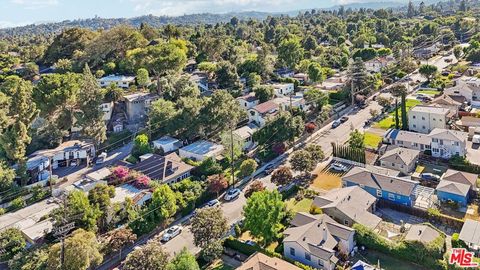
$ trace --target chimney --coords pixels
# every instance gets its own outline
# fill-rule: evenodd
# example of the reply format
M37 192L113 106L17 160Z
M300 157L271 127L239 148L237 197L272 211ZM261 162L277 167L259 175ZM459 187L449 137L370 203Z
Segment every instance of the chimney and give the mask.
M166 166L166 171L167 171L171 172L172 170L172 165L173 165L172 161L168 160Z
M325 225L323 227L323 241L326 241L327 237L327 231Z

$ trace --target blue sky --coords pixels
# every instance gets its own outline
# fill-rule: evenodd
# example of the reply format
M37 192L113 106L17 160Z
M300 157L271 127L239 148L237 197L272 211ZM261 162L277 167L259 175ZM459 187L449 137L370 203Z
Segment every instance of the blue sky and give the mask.
M273 11L271 12L327 7L338 4L345 4L355 2L372 2L375 0L259 0L0 0L0 28L17 26L31 23L60 21L68 19L89 18L96 16L107 18L130 17L134 17L148 14L159 15L167 15L171 16L204 12L221 13L233 11Z

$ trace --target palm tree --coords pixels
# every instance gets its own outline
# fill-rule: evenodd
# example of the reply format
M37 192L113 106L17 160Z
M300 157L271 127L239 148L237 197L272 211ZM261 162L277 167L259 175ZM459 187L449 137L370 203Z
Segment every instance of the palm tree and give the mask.
M401 97L401 112L402 126L402 130L407 130L408 128L408 122L406 104L407 87L403 84L394 84L396 85L392 86L391 91L392 95L396 97L396 98ZM396 105L396 111L398 111L398 107ZM398 123L396 127L397 129L398 127Z

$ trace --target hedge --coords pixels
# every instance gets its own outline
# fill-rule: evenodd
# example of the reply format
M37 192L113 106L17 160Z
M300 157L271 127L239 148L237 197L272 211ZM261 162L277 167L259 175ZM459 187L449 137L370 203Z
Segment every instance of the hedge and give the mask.
M421 242L413 241L404 241L390 242L380 236L372 230L360 224L354 224L353 228L355 229L356 233L355 235L357 244L362 245L374 250L390 255L399 259L409 261L416 264L420 264L429 269L437 269L441 270L445 269L443 262L443 249L445 241L445 236L442 234L436 239L427 245L422 244Z

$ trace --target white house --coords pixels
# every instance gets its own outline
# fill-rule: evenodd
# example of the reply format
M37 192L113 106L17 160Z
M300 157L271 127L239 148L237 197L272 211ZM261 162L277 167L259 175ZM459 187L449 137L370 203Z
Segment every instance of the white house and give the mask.
M118 87L123 88L128 88L135 83L135 78L136 77L132 76L114 75L110 75L99 79L97 79L97 81L101 87L106 87L110 85L111 84L116 84Z
M283 241L284 249L284 256L289 259L293 260L312 267L316 269L333 270L339 259L338 257L339 253L348 255L353 249L355 245L354 236L355 232L353 229L338 223L328 216L324 214L318 215L314 215L299 212L290 223L291 226L283 232L285 237Z
M480 79L475 77L462 77L462 78L454 81L454 86L444 90L444 94L448 95L457 96L461 96L465 97L466 101L475 107L480 107Z
M112 115L114 103L112 102L105 102L101 104L100 107L104 113L102 119L106 122L110 121Z
M384 142L396 146L405 148L418 150L422 152L426 150L430 150L431 146L431 138L426 134L418 133L409 131L405 131L396 129L389 129L384 136Z
M470 219L466 219L461 230L459 235L459 239L466 243L467 247L468 245L469 250L473 251L477 253L477 255L480 254L480 222L475 220Z
M74 140L68 141L61 144L56 148L54 149L39 150L30 155L34 159L40 157L45 157L51 159L52 163L52 169L56 169L59 167L77 166L81 164L91 160L95 155L95 147L93 143L85 141Z
M385 68L389 65L395 62L395 58L392 56L386 56L384 57L379 57L365 62L365 66L367 71L376 73L381 71L381 70Z
M286 96L278 97L272 100L275 103L283 110L288 110L291 108L289 107L297 108L305 112L309 110L310 106L306 104L306 102L302 95L295 96L289 97Z
M160 149L165 153L167 153L175 151L180 147L182 146L182 142L178 139L167 136L164 136L157 140L154 140L152 143L154 149Z
M256 146L256 144L253 139L253 135L256 130L258 130L258 128L252 123L245 126L239 128L233 131L233 135L238 137L240 140L244 142L243 145L243 150L247 150L251 149Z
M249 122L251 123L255 123L257 126L261 128L261 127L265 126L266 122L273 117L278 113L280 108L275 102L271 101L266 101L268 102L261 103L250 109L248 111Z
M431 146L432 156L441 158L448 159L455 155L461 156L465 156L467 151L466 145L468 137L468 133L459 131L443 129L435 128L428 136L431 140Z
M278 84L274 84L270 85L274 88L275 95L278 97L289 95L293 93L294 91L294 84L292 83L276 83Z
M250 93L248 94L237 98L237 100L239 104L243 109L248 110L254 107L259 104L259 99L256 98L254 93Z
M409 130L417 132L426 134L430 133L433 129L437 128L446 129L447 127L447 122L450 115L450 109L442 107L432 106L417 105L411 109L408 113L408 120Z
M188 158L195 161L202 161L205 159L210 157L215 158L221 155L224 149L223 145L216 144L212 142L204 140L201 140L186 146L179 149L179 154L181 158Z

